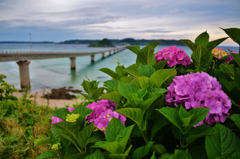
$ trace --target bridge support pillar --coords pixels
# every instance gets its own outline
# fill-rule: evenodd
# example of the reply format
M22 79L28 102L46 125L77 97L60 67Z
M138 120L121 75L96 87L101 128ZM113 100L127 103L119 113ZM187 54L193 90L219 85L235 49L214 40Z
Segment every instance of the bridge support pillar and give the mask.
M94 59L94 54L92 54L91 57L91 62L92 62L96 61Z
M106 53L102 53L102 58L106 57L103 55Z
M114 52L112 53L115 53L115 50L113 50Z
M109 55L111 55L111 51L109 51Z
M29 67L30 61L18 61L17 63L19 66L20 82L21 88L31 87L30 86L30 82Z
M71 70L76 70L76 57L70 57L71 63Z

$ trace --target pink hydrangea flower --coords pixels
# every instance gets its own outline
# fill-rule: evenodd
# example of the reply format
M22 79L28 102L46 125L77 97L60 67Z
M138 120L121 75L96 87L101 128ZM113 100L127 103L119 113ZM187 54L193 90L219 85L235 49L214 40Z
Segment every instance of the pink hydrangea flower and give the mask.
M60 119L62 118L52 116L51 120L52 118L51 125L55 124L59 122L64 122L64 120ZM69 112L72 112L74 108L75 107L70 107L72 108L67 108Z
M217 79L204 72L198 72L196 73L191 73L186 75L176 76L173 81L168 88L168 93L166 96L166 101L167 105L173 105L177 106L181 104L187 109L197 108L200 107L207 108L211 108L206 118L200 123L194 126L207 124L208 125L212 125L217 122L224 122L229 114L228 112L231 107L231 102L228 96L221 90L222 88Z
M228 64L229 63L234 59L232 55L230 53L226 54L231 56L227 58L224 62ZM234 51L232 52L231 53L239 54L237 53L239 52Z
M115 107L116 109L116 104L113 102L109 100L100 100L96 103L94 102L86 106L86 107L91 109L94 110L90 115L86 117L86 120L88 120L88 123L93 122L95 122L94 123L96 127L97 128L101 130L105 133L106 128L110 120L114 117L118 119L125 125L126 117L114 111Z
M220 48L214 48L212 51L214 57L218 58L219 59L220 59L228 54L227 53L227 52Z
M168 66L171 67L176 66L177 64L185 66L185 68L189 65L191 64L191 60L190 58L185 51L180 48L178 48L175 46L169 46L171 47L166 47L163 49L159 51L158 52L155 56L156 60L156 62L164 61L165 60L169 59L167 63Z

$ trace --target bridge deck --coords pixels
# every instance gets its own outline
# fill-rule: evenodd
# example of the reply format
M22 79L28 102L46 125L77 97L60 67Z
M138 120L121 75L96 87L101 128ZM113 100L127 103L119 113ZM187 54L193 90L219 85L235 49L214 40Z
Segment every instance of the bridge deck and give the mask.
M104 50L88 52L20 52L14 53L0 52L0 62L13 61L18 61L35 60L43 59L56 58L75 57L82 56L83 56L99 54L112 51L119 51L124 49L129 45L124 45L126 46L120 46Z

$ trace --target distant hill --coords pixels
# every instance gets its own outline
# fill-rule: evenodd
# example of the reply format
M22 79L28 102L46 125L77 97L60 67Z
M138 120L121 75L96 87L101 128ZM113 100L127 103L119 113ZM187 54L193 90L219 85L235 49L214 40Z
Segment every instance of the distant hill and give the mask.
M113 47L113 46L112 42L108 39L104 38L103 40L90 44L89 47Z
M53 43L55 42L45 41L35 42L23 41L0 41L0 43Z
M158 45L160 45L168 46L175 45L179 46L184 45L182 42L176 40L172 40L156 39L149 40L145 39L138 39L130 38L126 38L121 40L117 39L110 39L112 45L116 45L120 43L129 43L131 45L146 45L153 42L162 42ZM91 47L97 46L97 44L100 46L102 46L98 44L101 41L99 40L66 40L68 41L60 42L60 44L90 44Z

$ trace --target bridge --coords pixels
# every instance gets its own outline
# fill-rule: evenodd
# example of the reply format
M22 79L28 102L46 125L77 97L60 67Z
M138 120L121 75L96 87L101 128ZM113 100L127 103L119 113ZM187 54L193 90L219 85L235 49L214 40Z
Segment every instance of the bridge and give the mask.
M102 54L102 58L106 57L105 56L105 53L109 53L110 56L112 52L113 53L116 53L125 49L125 48L130 45L121 45L123 46L118 46L116 47L98 51L84 52L31 52L0 52L0 62L15 61L17 61L18 67L19 65L20 80L21 88L31 87L30 86L30 82L29 67L30 61L27 60L31 60L47 59L54 58L69 58L70 60L70 66L71 70L75 70L76 68L76 57L83 56L90 56L91 58L91 62L95 62L94 58L96 54Z

